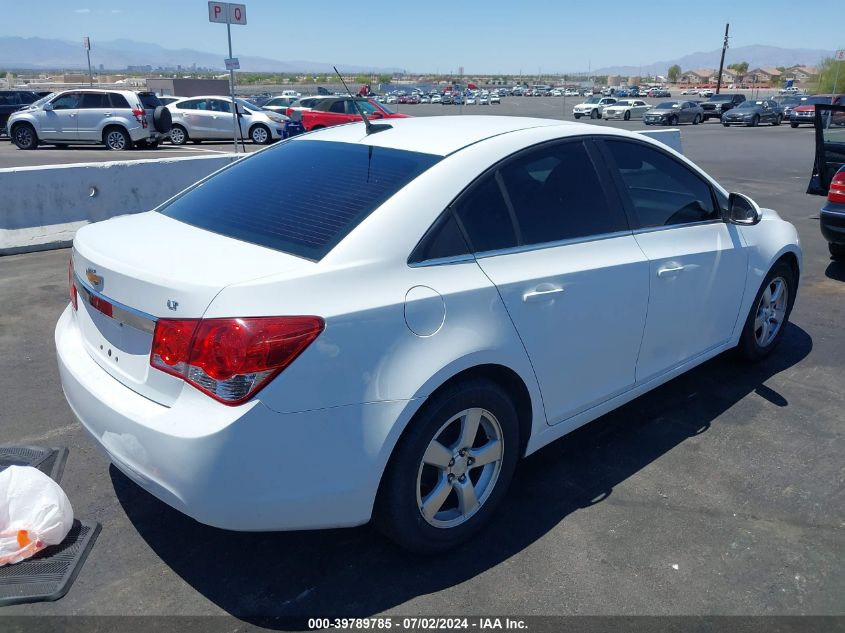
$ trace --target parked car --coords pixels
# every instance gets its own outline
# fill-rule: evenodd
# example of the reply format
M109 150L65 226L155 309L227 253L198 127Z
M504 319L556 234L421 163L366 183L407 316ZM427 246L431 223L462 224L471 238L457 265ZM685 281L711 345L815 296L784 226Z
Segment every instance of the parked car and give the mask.
M498 511L520 458L731 348L754 361L772 354L785 334L798 287L802 256L795 227L740 193L729 193L695 164L653 139L625 130L519 117L399 118L373 138L360 123L303 135L238 160L151 212L127 215L83 226L76 234L69 264L71 302L58 320L54 337L63 392L89 437L132 482L197 521L225 529L261 531L356 526L370 521L409 550L441 551L470 539Z
M501 102L500 95L494 92L490 94L489 98L489 102L491 105L494 104L500 105Z
M138 92L125 90L74 89L51 94L14 113L9 117L7 125L12 141L21 149L35 149L42 144L65 146L72 144L104 144L108 149L120 151L143 145L154 147L168 135L171 123L171 114L153 92Z
M616 103L616 98L610 97L604 97L597 95L589 96L583 103L574 106L573 111L575 119L579 119L583 116L587 116L592 119L598 119L602 118L602 114L605 107Z
M820 226L822 235L828 243L829 251L832 258L838 260L845 260L845 105L814 104L819 116L813 119L816 130L815 156L813 169L807 193L827 196L827 202L820 212Z
M436 95L432 95L431 98L431 103L433 104L442 102L442 96L438 94Z
M774 98L783 110L783 121L789 121L794 107L803 103L806 98L799 95L786 95Z
M841 105L845 103L845 95L839 94L834 95L830 94L824 95L815 95L807 97L801 104L794 107L790 115L790 127L795 128L802 124L813 124L815 115L815 104Z
M211 140L231 140L235 136L234 127L236 121L238 126L237 138L241 140L249 139L256 144L267 144L285 137L285 125L288 120L288 116L261 108L243 99L234 99L238 109L236 119L233 115L231 98L218 96L202 96L183 99L167 106L171 113L173 123L169 138L174 145L183 145L189 141L196 143Z
M667 90L659 88L653 88L648 91L647 96L653 98L671 98L671 93Z
M159 101L164 107L179 100L185 98L178 96L173 96L167 95L169 96L158 96Z
M299 97L293 96L277 96L269 100L263 104L262 109L279 114L287 115L288 109L294 106L304 107L299 102Z
M728 127L733 124L739 124L751 127L755 127L761 123L769 123L775 126L780 125L783 119L783 110L774 100L746 100L723 114L721 120L723 126Z
M10 115L26 106L30 105L39 99L35 92L24 90L0 90L0 135L6 134L7 122Z
M682 90L680 94L683 96L690 95L696 95L700 92L698 88L686 88Z
M707 89L703 89L699 90L697 94L701 97L705 98L709 98L713 96L714 96L714 92L712 89L706 88Z
M646 112L643 117L645 125L677 125L681 123L691 123L696 125L703 120L703 110L699 104L689 101L669 101L660 103L655 106Z
M306 131L310 131L332 126L361 120L356 104L365 114L369 119L385 119L404 118L409 115L394 112L385 105L365 98L354 98L346 96L323 100L310 110L302 111L302 123Z
M646 111L652 107L641 100L630 99L632 100L621 100L611 105L604 108L602 115L604 119L620 119L629 120L633 118L642 118Z
M721 93L712 96L706 101L701 104L703 112L703 121L707 121L711 118L721 119L723 114L747 100L744 94L738 93Z

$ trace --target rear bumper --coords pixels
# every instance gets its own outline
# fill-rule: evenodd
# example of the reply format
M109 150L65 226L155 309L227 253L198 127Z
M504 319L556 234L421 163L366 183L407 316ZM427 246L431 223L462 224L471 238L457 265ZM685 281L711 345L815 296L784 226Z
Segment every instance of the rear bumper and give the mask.
M845 204L830 203L821 209L820 214L820 226L822 235L828 242L838 244L845 244Z
M380 478L390 451L382 431L400 416L407 403L403 401L355 405L290 414L277 414L256 399L236 408L218 404L187 385L172 407L160 405L123 386L92 360L85 348L70 305L59 319L55 333L60 380L70 408L97 445L120 471L157 498L200 522L220 528L246 531L326 528L359 525L369 520Z

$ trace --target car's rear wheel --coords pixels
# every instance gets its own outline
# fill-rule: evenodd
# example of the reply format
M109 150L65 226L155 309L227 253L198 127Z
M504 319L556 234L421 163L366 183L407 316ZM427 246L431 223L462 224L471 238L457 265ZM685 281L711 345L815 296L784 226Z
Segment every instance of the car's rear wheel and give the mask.
M700 120L700 115L696 114L692 122L694 124L692 125L697 125L700 123L701 119Z
M22 123L13 127L11 135L13 141L18 148L24 150L31 150L36 148L38 144L37 134L32 126L26 123Z
M105 129L103 133L103 141L107 148L112 151L126 151L133 148L133 144L128 133L122 128L114 126Z
M754 115L750 121L747 125L751 127L757 127L759 123L760 118L759 115Z
M185 128L179 125L173 125L169 132L169 137L172 144L177 145L184 145L188 140L188 134Z
M253 143L263 145L270 143L272 139L270 131L264 124L257 124L250 130L250 137Z
M841 260L845 259L845 244L828 243L829 250L831 257L835 260Z
M405 548L419 552L434 552L446 550L470 538L489 520L504 496L516 466L519 448L519 430L516 410L508 394L497 384L483 380L470 380L452 386L435 395L413 419L398 444L383 477L377 500L374 518L380 530Z
M754 361L760 360L769 354L781 340L791 312L795 297L797 281L790 265L784 261L780 261L770 270L756 296L743 328L738 347L739 351L746 359Z
M782 119L783 118L779 115L777 115L773 124L774 126L778 126L781 125Z

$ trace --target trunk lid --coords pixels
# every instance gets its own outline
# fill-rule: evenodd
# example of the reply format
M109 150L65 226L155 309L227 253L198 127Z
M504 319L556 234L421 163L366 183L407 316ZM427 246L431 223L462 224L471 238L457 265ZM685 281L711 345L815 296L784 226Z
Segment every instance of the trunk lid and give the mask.
M87 226L77 233L71 255L79 298L76 316L85 346L92 358L109 374L131 389L161 404L170 405L178 396L184 383L179 379L152 368L149 359L156 320L160 318L182 319L202 317L214 297L228 285L298 268L313 267L315 263L294 256L205 231L155 212L125 216Z

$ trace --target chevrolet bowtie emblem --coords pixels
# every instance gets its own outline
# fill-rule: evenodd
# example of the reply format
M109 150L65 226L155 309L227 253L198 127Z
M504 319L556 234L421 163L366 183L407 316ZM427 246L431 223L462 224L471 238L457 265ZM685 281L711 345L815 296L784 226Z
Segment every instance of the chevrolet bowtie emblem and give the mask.
M89 267L86 271L86 277L91 284L96 287L102 285L104 280L102 276L97 274L96 270Z

